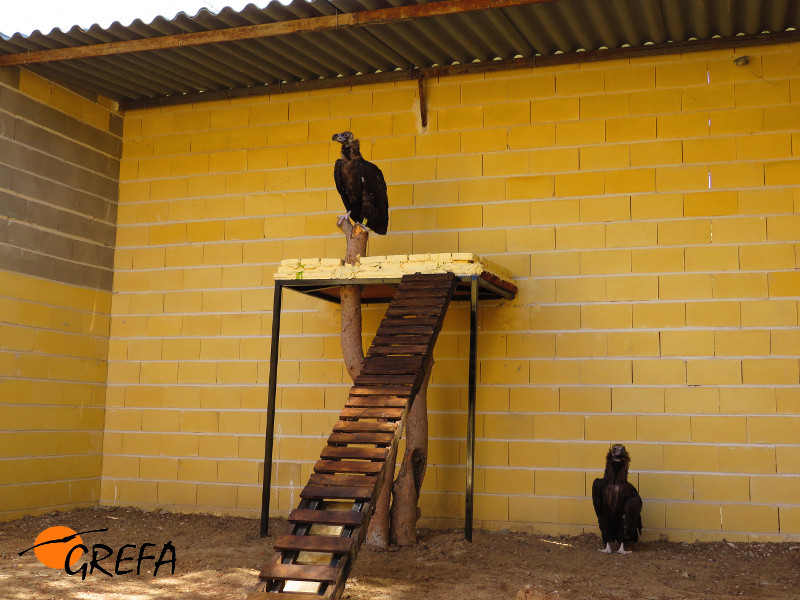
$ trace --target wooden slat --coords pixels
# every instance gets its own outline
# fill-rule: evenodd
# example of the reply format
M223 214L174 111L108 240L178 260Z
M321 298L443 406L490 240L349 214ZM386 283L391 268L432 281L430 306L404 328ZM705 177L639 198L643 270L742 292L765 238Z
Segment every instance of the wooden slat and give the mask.
M368 351L368 356L385 355L425 355L428 350L428 345L394 345L392 346L372 346Z
M300 498L327 499L369 499L372 495L373 486L369 488L361 486L328 486L306 485L300 493Z
M397 369L420 369L424 363L424 358L420 356L397 357L385 356L369 356L364 359L361 372L391 372ZM413 345L419 342L412 342Z
M416 283L412 282L405 284L401 284L394 296L400 302L404 300L406 296L404 295L410 292L423 292L429 294L439 294L444 295L448 286L440 286L435 284L431 286L424 283Z
M381 324L376 331L376 336L409 336L416 335L425 336L429 341L431 336L434 332L434 327L430 325L385 325Z
M364 368L368 367L373 370L380 369L390 369L399 367L407 369L421 369L423 365L424 357L419 355L407 356L387 356L380 354L374 354L371 356L367 356L362 367L362 373ZM400 350L409 346L419 346L425 344L398 344L390 346L381 346L384 348L396 348Z
M260 575L261 579L266 580L276 580L321 581L332 582L336 580L340 568L336 567L312 565L284 564L275 562L264 566Z
M363 521L365 513L349 510L345 511L329 510L293 509L289 514L288 521L296 523L324 524L329 525L354 526L360 526Z
M428 345L431 335L376 335L373 340L372 344L376 346L393 345ZM370 358L365 358L365 364L369 359Z
M349 473L378 474L383 467L383 462L372 462L360 460L359 461L351 460L318 460L314 467L314 471L320 473Z
M441 305L433 306L411 305L406 306L397 306L387 309L386 314L387 317L404 317L423 316L438 315L441 311Z
M402 296L392 303L386 310L385 314L390 315L392 311L404 308L418 308L423 307L427 308L436 307L440 309L444 304L446 300L441 294L431 294L423 296L411 296L407 293L403 293Z
M373 384L380 384L403 385L412 386L417 379L417 375L413 373L393 373L373 374L368 373L360 374L356 379L356 384L360 385Z
M334 445L351 444L368 444L387 445L391 443L394 436L392 433L355 432L351 433L345 433L333 432L328 439L328 444Z
M416 290L407 288L402 291L401 300L421 298L422 299L433 298L442 299L442 294L441 290L425 288L421 288Z
M382 386L353 386L349 391L350 396L390 395L410 397L410 391L408 387L400 386L380 385Z
M374 421L368 421L339 421L334 425L333 430L335 432L386 432L394 433L398 426L398 422Z
M361 373L368 374L413 373L419 370L424 366L425 355L396 356L372 355L365 358L362 368Z
M334 536L300 535L282 535L277 538L274 544L276 550L341 553L348 552L352 546L353 539L349 538Z
M439 321L436 317L432 317L407 318L385 318L381 323L381 327L436 327Z
M340 416L342 418L375 418L400 419L403 415L405 408L381 408L345 408L341 411Z
M408 398L384 395L376 395L374 396L364 396L348 397L344 407L350 408L363 407L386 407L405 408L408 402Z
M344 486L355 487L360 486L367 487L374 486L376 481L374 476L354 474L335 474L315 473L310 475L308 483L312 485L323 485Z
M321 453L321 459L347 459L370 460L384 460L388 452L387 448L351 447L344 447L326 446Z
M398 291L401 292L409 290L416 290L418 289L429 290L433 289L440 290L446 289L449 284L447 273L443 274L411 274L405 275L398 286Z

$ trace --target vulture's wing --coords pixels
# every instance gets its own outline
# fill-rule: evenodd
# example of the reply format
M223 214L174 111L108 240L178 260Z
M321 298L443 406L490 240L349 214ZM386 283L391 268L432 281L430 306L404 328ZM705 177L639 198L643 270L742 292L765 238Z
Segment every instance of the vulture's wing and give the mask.
M337 159L334 166L334 179L337 190L341 197L346 210L351 211L354 209L350 202L346 185L345 178L343 171L343 159Z
M362 209L361 213L366 225L377 234L385 235L388 228L388 202L387 187L381 170L374 164L361 158L357 166L357 173L362 182L363 196Z
M592 497L594 509L597 517L600 518L604 516L603 497L603 492L605 485L605 480L598 478L594 480L592 488Z

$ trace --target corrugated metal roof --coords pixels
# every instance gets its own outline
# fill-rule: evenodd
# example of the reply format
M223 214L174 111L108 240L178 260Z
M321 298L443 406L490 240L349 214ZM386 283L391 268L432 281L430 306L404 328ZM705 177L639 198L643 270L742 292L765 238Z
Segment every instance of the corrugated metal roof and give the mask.
M363 26L294 32L262 38L33 64L26 67L50 79L131 104L149 99L198 100L202 92L213 98L227 90L254 94L304 82L323 85L345 79L349 83L374 81L378 74L396 74L397 78L411 76L414 70L440 66L461 65L603 50L792 31L800 25L800 3L796 0L540 0L517 5L427 16L396 22L371 22ZM287 6L275 1L263 8L250 4L240 11L227 8L216 14L204 9L192 16L181 13L171 19L160 17L147 24L138 19L126 27L117 22L105 29L96 25L86 29L75 27L66 32L56 29L47 34L36 31L29 36L16 35L0 41L0 55L135 40L149 40L172 35L219 30L416 5L445 5L432 0L295 0ZM463 7L476 8L478 0L462 2Z

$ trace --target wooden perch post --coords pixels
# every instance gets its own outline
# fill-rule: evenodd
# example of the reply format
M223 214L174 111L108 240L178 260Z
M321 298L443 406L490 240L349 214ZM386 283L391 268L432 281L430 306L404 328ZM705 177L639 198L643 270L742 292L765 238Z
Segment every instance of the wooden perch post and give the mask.
M341 300L341 347L346 368L350 377L353 381L360 373L364 357L361 335L362 331L361 306L361 285L356 285L341 286L340 296ZM359 225L354 225L346 218L340 217L337 221L337 226L342 230L346 237L347 243L345 258L345 264L355 264L360 257L365 255L369 232Z

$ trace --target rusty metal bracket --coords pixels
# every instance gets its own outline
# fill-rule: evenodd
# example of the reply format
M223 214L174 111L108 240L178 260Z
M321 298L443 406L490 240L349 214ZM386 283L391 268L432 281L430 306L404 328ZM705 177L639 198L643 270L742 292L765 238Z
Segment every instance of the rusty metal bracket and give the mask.
M423 71L420 70L417 77L418 81L419 96L420 114L422 127L426 128L428 123L427 114L427 106L424 81L425 77Z

